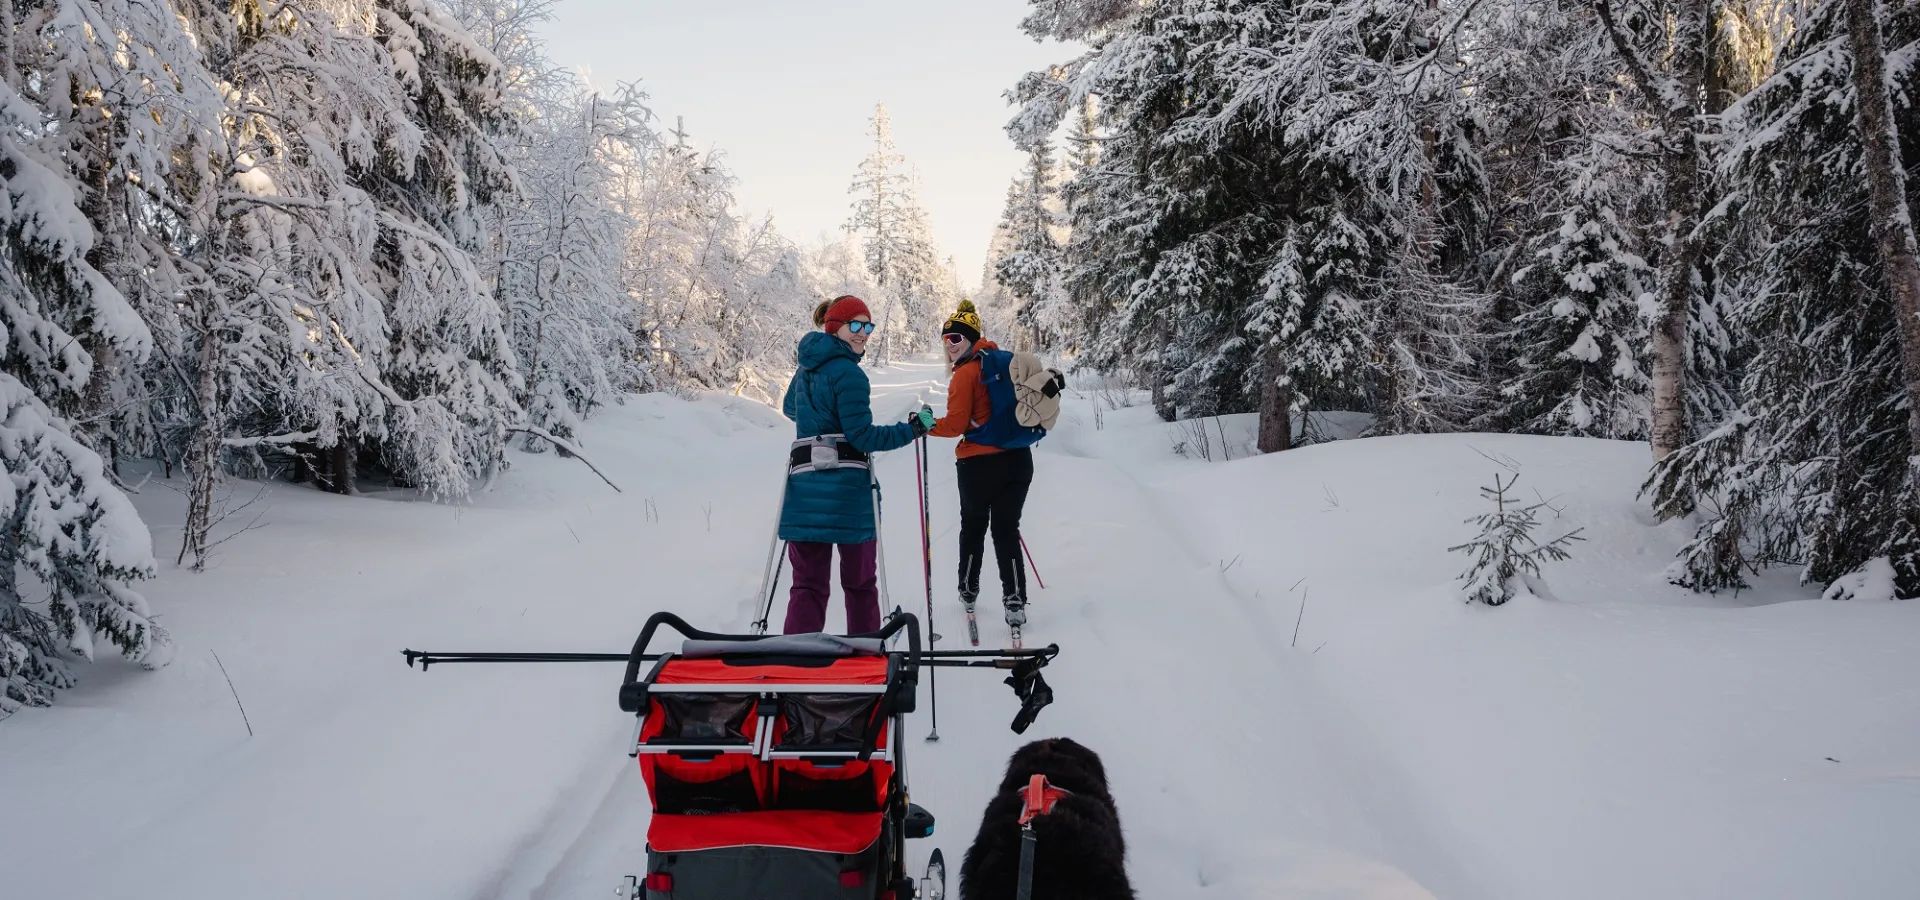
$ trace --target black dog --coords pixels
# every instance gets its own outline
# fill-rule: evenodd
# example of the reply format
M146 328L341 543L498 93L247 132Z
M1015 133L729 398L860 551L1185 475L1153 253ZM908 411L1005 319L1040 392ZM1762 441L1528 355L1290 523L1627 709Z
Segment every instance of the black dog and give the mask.
M1034 855L1032 896L1038 900L1135 900L1125 871L1122 829L1101 761L1093 751L1067 738L1055 738L1030 743L1013 754L999 792L985 808L979 832L964 859L960 874L960 900L1012 900L1016 898L1022 837L1019 819L1024 805L1023 793L1034 774L1044 775L1050 784L1071 792L1059 800L1050 813L1034 819L1037 844Z

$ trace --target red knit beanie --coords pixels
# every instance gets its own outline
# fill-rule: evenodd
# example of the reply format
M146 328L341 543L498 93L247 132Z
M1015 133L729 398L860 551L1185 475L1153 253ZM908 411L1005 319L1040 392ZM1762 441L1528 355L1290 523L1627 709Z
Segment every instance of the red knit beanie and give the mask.
M871 316L869 309L863 300L850 294L837 298L827 309L821 324L828 333L834 333L841 326L852 321L858 316Z

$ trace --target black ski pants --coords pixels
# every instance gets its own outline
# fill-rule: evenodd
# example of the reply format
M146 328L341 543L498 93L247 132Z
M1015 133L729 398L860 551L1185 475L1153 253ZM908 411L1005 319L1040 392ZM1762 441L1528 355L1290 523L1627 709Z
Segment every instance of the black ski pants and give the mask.
M957 478L960 501L960 590L963 596L978 596L986 534L991 533L1004 597L1016 597L1026 602L1026 575L1019 530L1020 516L1035 472L1031 450L1024 448L958 459Z

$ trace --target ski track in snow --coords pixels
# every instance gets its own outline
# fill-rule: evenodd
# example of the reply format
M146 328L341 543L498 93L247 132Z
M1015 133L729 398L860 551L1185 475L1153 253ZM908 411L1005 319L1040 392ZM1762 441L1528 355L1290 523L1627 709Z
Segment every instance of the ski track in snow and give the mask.
M1047 674L1059 699L1024 736L1005 727L1018 706L996 675L949 669L940 685L941 742L908 744L907 761L914 798L940 818L937 842L911 845L917 867L934 844L947 848L957 891L958 865L1007 756L1022 742L1050 735L1071 736L1105 753L1128 833L1134 876L1143 896L1196 896L1234 878L1236 847L1253 856L1291 860L1312 877L1290 896L1429 897L1412 879L1352 847L1379 851L1381 833L1356 815L1356 797L1334 773L1331 731L1300 689L1298 672L1277 662L1271 650L1280 643L1273 625L1248 608L1158 509L1151 489L1113 462L1042 452L1024 522L1028 532L1098 546L1099 571L1059 571L1051 589L1032 588L1028 646L1059 641L1064 653ZM517 896L546 900L587 895L642 855L647 814L639 780L622 777L598 803L589 829L567 829L569 843L553 865L549 848L529 848L509 868L538 867L538 887L530 893L486 892L478 900ZM926 617L911 449L886 454L877 466L887 500L884 539L890 567L891 602ZM873 374L875 419L889 422L943 391L943 367L904 363ZM951 587L958 551L950 540L934 547L934 622L950 648L963 638L962 618ZM934 523L958 521L950 441L934 440L928 499ZM1224 691L1260 697L1247 722L1224 735L1210 716L1214 706L1182 703L1183 694ZM1103 604L1123 596L1156 614L1151 624L1102 622ZM983 647L1003 643L1007 631L990 604L981 604ZM1127 796L1159 793L1165 801L1144 805L1128 818ZM909 732L930 728L931 697L926 696ZM1271 797L1291 798L1283 807L1268 807Z
M1376 439L1245 460L1251 417L1215 420L1233 464L1173 460L1169 430L1139 406L1104 413L1076 396L1041 449L1023 528L1048 587L1033 585L1026 642L1064 648L1046 674L1057 698L1025 736L1007 729L1018 703L995 671L946 670L924 689L903 746L914 800L939 817L934 839L909 843L911 868L943 847L956 897L960 864L1009 753L1032 738L1068 735L1103 754L1126 830L1131 875L1141 898L1341 900L1896 897L1920 882L1909 848L1920 841L1920 608L1901 603L1806 603L1788 574L1738 598L1694 598L1658 578L1686 528L1646 523L1628 497L1644 464L1644 446L1490 435ZM754 619L791 424L763 405L713 396L691 402L650 394L589 422L584 450L626 490L615 495L576 462L520 453L497 489L460 506L339 498L288 485L271 490L270 528L241 536L208 574L167 571L147 592L181 643L175 664L154 674L110 662L87 667L59 705L0 722L0 812L0 851L0 894L81 898L124 883L157 900L384 897L412 900L554 900L602 896L643 865L648 801L624 747L632 722L612 706L618 666L442 666L425 675L401 667L397 650L625 650L645 616L664 608L708 629L744 631ZM1546 577L1567 602L1521 599L1500 610L1466 609L1449 596L1460 526L1496 457L1513 461L1594 539ZM890 603L926 616L911 447L879 457ZM966 645L954 584L957 514L951 441L931 440L934 624L947 648ZM876 420L896 422L920 402L944 403L944 367L921 361L872 371ZM137 498L161 548L178 539L179 499L154 490ZM211 651L225 660L257 734L247 739ZM1007 640L997 609L981 604L982 646ZM843 624L837 587L828 627ZM784 575L771 620L785 611Z

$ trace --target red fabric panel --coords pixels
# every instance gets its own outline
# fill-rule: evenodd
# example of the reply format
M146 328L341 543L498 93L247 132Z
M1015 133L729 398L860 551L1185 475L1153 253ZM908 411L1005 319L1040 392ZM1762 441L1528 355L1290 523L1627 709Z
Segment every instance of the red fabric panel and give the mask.
M883 813L846 813L815 811L781 811L702 816L653 815L646 840L658 852L684 852L742 846L771 846L841 854L857 854L872 845L880 835Z
M836 660L830 665L818 668L772 665L730 665L718 659L674 659L669 661L655 681L661 684L739 684L745 686L762 683L880 685L886 682L887 657L850 657ZM750 686L744 692L753 692Z

